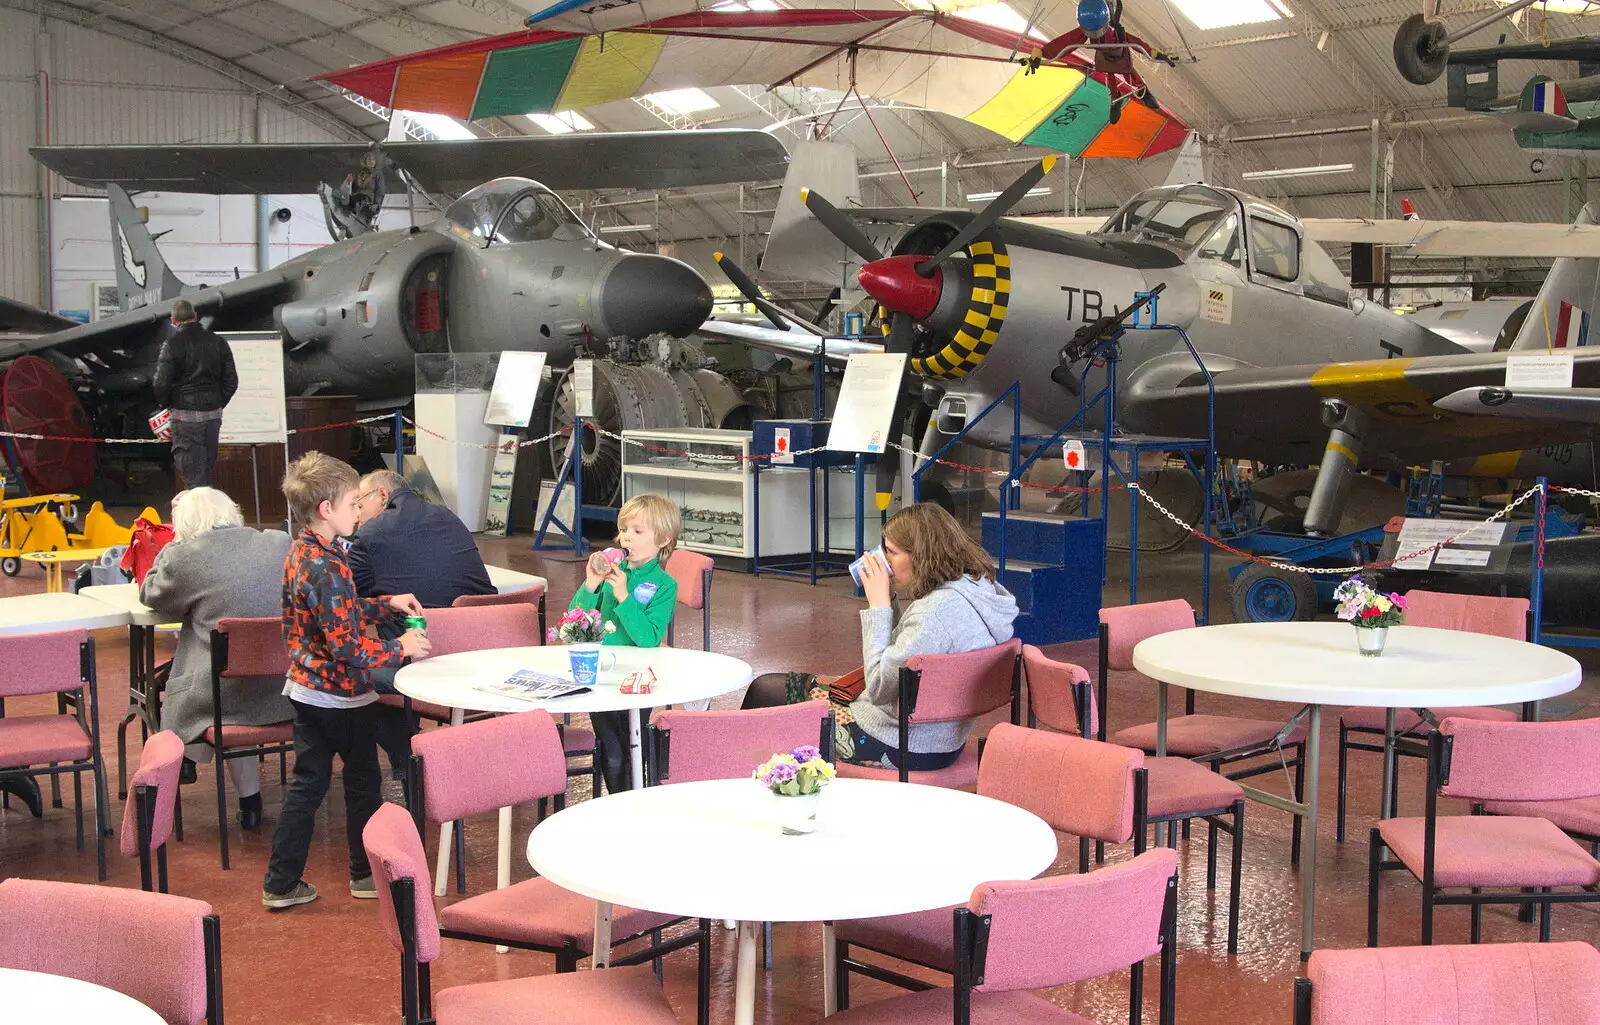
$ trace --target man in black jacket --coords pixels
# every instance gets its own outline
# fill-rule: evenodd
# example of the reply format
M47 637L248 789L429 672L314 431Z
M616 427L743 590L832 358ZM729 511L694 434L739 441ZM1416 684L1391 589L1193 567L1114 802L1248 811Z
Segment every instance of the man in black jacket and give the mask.
M407 486L395 471L379 470L361 479L357 509L360 528L351 540L347 557L360 596L371 597L386 594L413 593L425 608L447 608L460 596L496 593L471 533L450 509L429 503ZM403 780L410 756L410 722L400 708L382 708L378 714L378 742L389 757L393 777ZM394 669L372 671L373 682L381 692L393 693Z
M239 386L234 359L229 343L199 324L193 305L185 299L175 300L171 310L172 328L161 346L152 385L157 401L171 411L172 449L174 467L184 489L209 486L211 473L216 461L223 411Z

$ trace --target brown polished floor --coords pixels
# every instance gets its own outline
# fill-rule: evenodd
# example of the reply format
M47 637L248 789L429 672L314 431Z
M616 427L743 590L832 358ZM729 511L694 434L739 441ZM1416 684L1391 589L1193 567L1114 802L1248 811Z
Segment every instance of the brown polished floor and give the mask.
M231 872L219 870L212 769L202 766L199 784L183 790L187 840L171 845L171 891L209 901L222 917L227 1019L231 1025L391 1023L398 1020L398 957L382 936L376 903L353 901L345 890L342 803L336 786L324 808L307 876L325 893L318 903L272 914L259 906L260 885L281 794L275 771L264 773L267 820L262 832L233 836ZM1299 969L1299 874L1288 866L1289 817L1253 803L1247 810L1243 907L1239 955L1226 956L1226 871L1215 894L1204 891L1204 834L1183 846L1177 1017L1189 1025L1289 1022L1292 980ZM858 603L836 582L813 589L800 583L719 572L714 592L713 647L749 661L758 672L792 667L839 673L859 664ZM1352 753L1350 843L1334 844L1336 713L1325 718L1317 943L1332 947L1364 944L1366 833L1376 816L1378 757ZM0 815L0 875L93 882L94 850L74 851L69 787L68 805L34 821L17 803ZM819 931L815 925L779 925L775 931L774 965L758 995L758 1022L795 1023L812 1021L821 1013ZM551 958L526 952L499 956L484 946L448 941L434 972L434 987L552 972ZM115 798L115 726L125 708L126 642L121 630L99 633L102 727L113 798L112 821L120 823L122 808ZM550 577L554 603L570 594L580 575L572 563L528 551L526 539L483 542L488 561ZM1099 1022L1126 1021L1126 974L1050 992L1054 1001ZM1385 883L1382 941L1391 945L1417 942L1419 890L1415 882L1396 872ZM1146 557L1140 597L1144 599L1198 595L1197 555ZM492 885L496 821L492 815L468 824L469 891ZM1112 679L1111 723L1116 728L1154 718L1154 692L1131 679ZM713 1021L732 1020L733 936L718 927L714 951ZM692 950L668 958L665 985L682 1022L694 1020ZM864 850L856 865L791 866L788 872L828 871L843 886L872 886L875 875L894 869L875 851ZM1557 906L1555 938L1600 941L1600 909ZM1534 940L1535 926L1519 924L1510 910L1488 911L1485 941ZM1546 705L1547 717L1595 715L1592 673L1580 691ZM1201 695L1201 711L1282 716L1285 707ZM1422 769L1416 760L1405 760L1401 809L1419 813ZM1440 942L1466 942L1467 911L1447 908L1438 915ZM117 858L111 837L111 885L138 886L137 863ZM42 591L42 579L27 571L17 580L0 580L0 595ZM1094 644L1062 645L1052 654L1093 667ZM856 1004L894 992L889 987L862 979L852 986ZM699 636L699 614L684 613L679 623L684 644ZM12 715L48 710L49 701L13 699ZM1062 867L1074 871L1076 843L1064 838ZM524 834L533 824L532 809L521 809L516 824ZM1147 982L1147 1020L1154 1020L1154 975ZM1105 602L1119 605L1126 595L1113 583ZM1217 592L1216 611L1225 619L1225 592ZM529 874L520 862L513 878Z

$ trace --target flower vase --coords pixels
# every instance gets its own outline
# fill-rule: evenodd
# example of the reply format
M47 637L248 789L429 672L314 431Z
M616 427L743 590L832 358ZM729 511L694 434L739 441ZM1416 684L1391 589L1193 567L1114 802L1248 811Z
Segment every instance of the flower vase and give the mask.
M1386 641L1388 631L1386 627L1370 628L1357 627L1355 631L1358 643L1358 650L1362 656L1377 657L1382 655Z
M774 793L778 822L784 835L802 835L811 833L815 830L817 810L821 794L820 790L811 794L799 795L788 795Z

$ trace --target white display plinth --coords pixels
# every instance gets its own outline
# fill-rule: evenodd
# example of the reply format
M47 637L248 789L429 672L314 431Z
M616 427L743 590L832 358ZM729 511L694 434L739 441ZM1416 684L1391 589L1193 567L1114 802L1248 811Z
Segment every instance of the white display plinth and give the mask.
M425 462L446 505L475 533L484 530L489 480L499 428L484 425L483 421L490 397L487 391L420 392L414 397L418 429L415 449ZM474 449L458 442L484 446Z

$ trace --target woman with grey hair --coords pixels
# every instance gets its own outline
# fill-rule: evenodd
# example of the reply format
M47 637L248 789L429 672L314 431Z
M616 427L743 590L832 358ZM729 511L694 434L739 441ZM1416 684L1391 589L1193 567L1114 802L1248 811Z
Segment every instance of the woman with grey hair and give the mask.
M183 622L161 710L162 728L176 732L186 743L185 777L193 780L194 762L210 760L212 747L198 742L214 720L211 696L211 633L221 618L281 617L284 567L291 540L282 530L257 531L244 525L239 506L224 492L204 486L181 493L173 503L174 540L161 550L141 587L141 601L169 620ZM259 726L291 721L293 708L283 694L283 677L229 680L223 725ZM262 806L257 759L240 757L225 763L239 796L241 826L249 830L260 827Z

